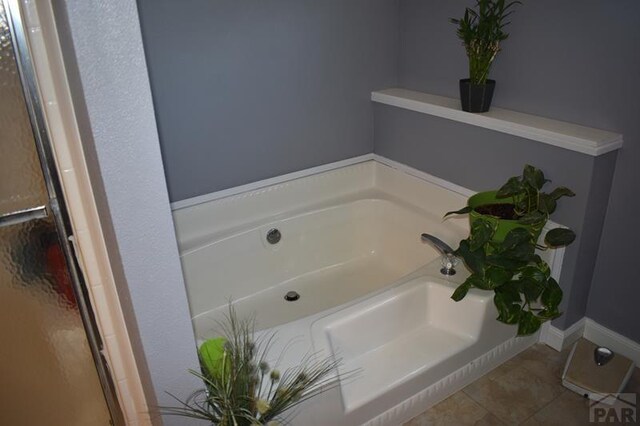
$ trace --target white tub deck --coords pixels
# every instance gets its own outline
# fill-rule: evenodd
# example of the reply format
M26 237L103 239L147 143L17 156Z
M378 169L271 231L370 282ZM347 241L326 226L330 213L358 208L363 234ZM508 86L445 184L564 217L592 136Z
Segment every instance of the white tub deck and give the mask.
M338 368L341 375L353 371L360 371L358 379L348 381L341 387L341 396L345 412L349 414L363 408L369 403L379 404L388 395L409 397L415 392L444 377L480 356L487 350L512 338L515 330L511 327L493 323L496 313L490 293L471 291L463 301L455 302L449 298L460 279L454 281L429 274L425 274L396 287L315 321L312 326L312 339L316 348L343 359L344 363Z

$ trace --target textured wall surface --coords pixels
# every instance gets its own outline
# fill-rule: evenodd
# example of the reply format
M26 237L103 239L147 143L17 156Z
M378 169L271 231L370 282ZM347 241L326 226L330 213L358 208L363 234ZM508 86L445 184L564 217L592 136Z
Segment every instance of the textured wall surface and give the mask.
M143 33L171 201L175 201L371 152L372 146L373 118L370 91L396 85L398 36L398 0L214 0L138 0Z
M571 1L536 0L525 2L513 16L509 30L512 36L505 42L491 74L498 81L493 104L497 106L623 133L626 145L619 153L605 221L604 216L612 158L601 159L591 166L591 179L600 180L589 192L567 202L567 209L585 209L585 218L568 217L564 205L558 216L559 222L581 222L582 241L568 250L569 260L581 258L565 306L571 310L556 325L567 326L584 313L598 322L640 342L640 327L636 313L640 300L640 291L633 281L628 265L633 264L636 251L634 238L639 236L638 228L632 225L633 212L639 208L640 170L637 166L640 156L640 94L637 86L629 83L640 75L640 27L636 24L640 11L640 3L633 0L606 2L597 0ZM453 181L467 181L471 187L478 189L495 184L497 171L505 170L504 160L534 162L546 171L555 182L571 185L579 191L591 182L581 182L584 173L580 153L570 158L560 150L550 151L542 147L533 152L518 140L469 129L465 125L436 123L435 119L428 119L428 141L398 142L389 137L384 141L376 135L376 153L409 157L425 171L450 175ZM453 97L458 97L457 79L467 77L467 63L464 51L448 18L461 16L468 0L400 0L400 55L399 78L402 87ZM468 157L468 162L454 173L448 170L448 164L431 159L429 154L437 150ZM604 220L604 231L601 236L597 225ZM396 114L382 111L384 116ZM591 271L595 262L595 276Z
M186 370L196 367L198 363L165 182L135 0L70 0L56 3L56 18L62 37L62 43L82 135L99 206L109 252L121 300L137 352L136 357L146 385L147 399L153 412L158 405L172 405L176 402L165 392L187 397L199 384ZM166 418L164 424L185 424L180 418ZM160 417L154 420L160 425Z

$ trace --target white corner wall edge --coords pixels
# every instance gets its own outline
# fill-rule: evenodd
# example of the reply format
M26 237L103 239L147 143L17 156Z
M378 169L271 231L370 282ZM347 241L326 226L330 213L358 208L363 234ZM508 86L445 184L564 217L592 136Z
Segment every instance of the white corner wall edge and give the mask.
M593 156L597 156L622 148L624 137L620 134L547 118L494 107L487 113L469 113L461 110L459 100L400 88L391 88L384 90L372 92L371 100L380 103L476 126L536 141Z
M603 326L591 319L585 317L580 320L564 331L552 326L550 326L543 331L540 336L540 342L544 343L556 350L560 351L570 346L581 337L591 341L599 345L607 347L616 353L618 353L630 359L638 366L640 366L640 343L636 342L613 331Z
M556 350L561 351L568 347L583 336L585 326L586 318L583 318L578 321L565 330L561 330L556 327L546 323L540 336L540 342L546 344Z
M185 371L198 365L196 347L167 192L147 68L145 59L136 0L100 1L66 0L60 5L67 12L58 27L65 30L64 45L76 69L71 78L71 87L82 88L76 94L84 99L82 135L87 137L95 154L95 171L102 176L102 197L108 210L105 214L111 223L113 239L107 244L118 257L118 275L129 306L135 313L131 319L137 330L135 346L140 363L145 366L143 382L145 394L155 399L145 410L152 415L154 424L183 425L181 419L157 414L157 407L175 404L175 400L167 392L186 398L200 381Z

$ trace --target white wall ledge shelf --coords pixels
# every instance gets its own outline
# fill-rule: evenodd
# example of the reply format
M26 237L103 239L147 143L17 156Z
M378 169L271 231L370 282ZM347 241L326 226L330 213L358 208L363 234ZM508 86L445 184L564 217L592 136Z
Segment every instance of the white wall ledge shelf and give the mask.
M472 125L552 145L593 156L598 156L621 148L623 144L623 136L616 133L523 113L492 107L490 111L485 113L469 113L461 110L459 100L400 88L392 88L384 90L372 92L372 101Z

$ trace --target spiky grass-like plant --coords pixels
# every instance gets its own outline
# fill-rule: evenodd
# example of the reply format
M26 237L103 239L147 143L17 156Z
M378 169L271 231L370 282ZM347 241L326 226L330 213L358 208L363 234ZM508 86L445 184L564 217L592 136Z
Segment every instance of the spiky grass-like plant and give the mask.
M486 83L492 64L501 48L500 43L509 37L504 28L510 23L505 20L513 12L512 8L521 1L489 0L476 0L476 10L467 7L462 19L451 18L450 21L458 26L457 35L463 42L469 61L469 77L472 84L482 85Z
M212 425L229 426L277 425L288 420L282 416L284 412L317 395L337 385L339 380L333 374L341 361L330 358L319 359L315 354L307 354L297 367L289 368L281 374L278 370L270 367L266 359L274 338L274 333L254 341L254 329L255 321L251 319L238 319L234 309L230 304L229 313L225 322L220 324L226 339L224 350L220 363L214 367L206 359L207 354L200 352L201 373L190 369L190 373L200 378L204 384L204 388L196 391L184 401L170 394L180 403L180 407L165 407L160 410L165 414L176 415L209 421Z

